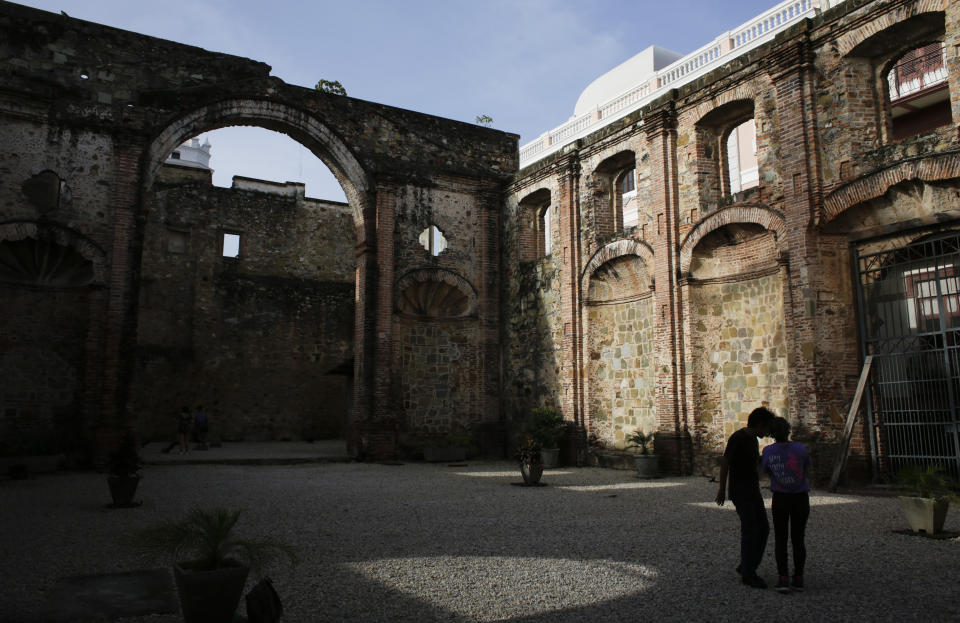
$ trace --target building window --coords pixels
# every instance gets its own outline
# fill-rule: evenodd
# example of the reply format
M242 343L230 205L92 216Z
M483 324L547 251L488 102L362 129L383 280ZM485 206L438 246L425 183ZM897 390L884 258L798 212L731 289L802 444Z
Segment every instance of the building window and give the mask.
M624 172L620 178L619 187L619 195L621 207L622 221L622 225L621 230L626 231L637 227L639 223L639 203L637 197L635 168L630 168Z
M437 226L431 225L421 233L419 240L420 244L433 256L436 257L447 248L447 241Z
M547 189L540 189L527 195L518 203L517 210L518 225L517 238L517 246L518 256L521 262L531 262L536 261L548 254L551 245L550 230L551 215L547 213L551 204L551 192Z
M755 120L751 118L733 128L727 138L726 147L727 164L729 184L729 194L733 194L759 185Z
M237 233L223 233L222 242L222 256L226 258L239 258L240 254L241 235Z
M933 42L910 50L896 60L888 72L886 78L890 108L891 126L891 136L895 141L951 123L950 97L947 79L948 75L942 42Z
M541 246L543 250L542 255L544 257L549 256L552 252L552 219L550 205L548 205L543 209L540 221L541 223Z
M931 332L960 326L960 288L958 284L960 273L954 265L949 264L939 267L932 267L912 270L905 273L907 291L911 296L907 298L907 313L910 328L924 332ZM947 319L947 327L941 327L941 318ZM940 307L941 300L943 304L943 314Z
M173 151L170 157L170 158L176 160L182 159L181 158L181 153L177 151Z

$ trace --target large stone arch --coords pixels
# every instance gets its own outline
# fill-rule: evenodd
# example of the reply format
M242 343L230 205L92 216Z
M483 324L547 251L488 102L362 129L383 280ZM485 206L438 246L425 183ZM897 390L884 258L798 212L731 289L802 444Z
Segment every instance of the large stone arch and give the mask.
M583 387L586 406L585 421L590 432L606 447L623 448L626 436L638 429L650 434L656 430L656 395L655 320L653 290L653 251L644 240L623 239L609 243L597 251L588 262L581 278L584 326L583 338L585 374Z
M773 232L778 241L783 241L786 227L783 215L778 211L765 206L732 206L709 214L696 223L692 229L688 232L681 243L680 250L680 270L684 274L689 272L694 249L704 236L726 225L734 223L752 223L757 224Z
M364 236L364 212L372 200L374 183L346 143L318 117L284 102L251 98L223 100L193 109L167 124L153 140L144 155L144 188L149 189L152 185L158 169L170 153L185 140L203 132L236 125L256 126L286 134L306 147L328 167L340 183L352 209L358 236Z

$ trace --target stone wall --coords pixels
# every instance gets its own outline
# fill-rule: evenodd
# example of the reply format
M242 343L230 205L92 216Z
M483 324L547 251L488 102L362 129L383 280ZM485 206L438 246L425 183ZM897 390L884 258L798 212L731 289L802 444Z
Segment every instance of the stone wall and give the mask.
M687 473L715 471L715 456L752 408L765 404L790 420L798 437L811 444L820 475L829 474L861 368L851 248L885 248L949 229L960 219L960 196L953 192L960 178L960 57L955 53L960 36L960 4L940 0L848 1L779 33L776 38L547 156L518 173L508 193L505 238L511 241L511 207L542 187L549 189L559 217L552 289L508 272L505 293L520 300L547 295L558 298L560 314L549 318L548 334L561 362L558 385L538 388L538 399L563 403L569 419L584 423L600 445L617 446L625 429L654 417L662 469ZM911 137L893 139L886 73L892 62L924 40L944 43L952 121ZM729 131L751 117L756 126L759 185L733 194L723 152ZM642 256L650 278L651 295L639 299L628 281L612 284L602 306L589 293L595 276L617 271L624 256ZM616 231L616 204L610 182L626 166L636 166L640 224L636 231ZM638 398L653 402L637 421L607 414L617 390L612 363L623 366L622 376L650 383L649 395L637 387ZM854 430L849 466L862 475L869 472L871 430L862 416ZM518 307L505 307L508 325L519 322ZM618 329L625 324L637 337L627 345ZM518 375L526 362L519 356L506 361ZM523 253L506 246L506 267ZM646 358L628 361L624 346ZM650 321L637 332L630 322Z
M212 433L230 440L312 439L345 435L352 391L354 298L353 219L348 205L305 198L302 184L281 185L238 180L240 188L225 189L211 186L209 171L167 165L161 172L150 198L140 279L137 358L130 405L143 438L171 438L176 417L181 407L203 405L210 414ZM239 258L225 257L220 250L224 231L241 235Z

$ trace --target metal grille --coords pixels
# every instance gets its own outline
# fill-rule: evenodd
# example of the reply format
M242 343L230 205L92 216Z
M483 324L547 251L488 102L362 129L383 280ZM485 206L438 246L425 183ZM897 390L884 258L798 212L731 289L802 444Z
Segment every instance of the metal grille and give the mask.
M859 316L863 354L874 354L867 405L876 473L895 473L901 466L939 464L955 476L960 476L960 431L958 427L958 399L960 395L960 233L924 240L898 249L856 256Z

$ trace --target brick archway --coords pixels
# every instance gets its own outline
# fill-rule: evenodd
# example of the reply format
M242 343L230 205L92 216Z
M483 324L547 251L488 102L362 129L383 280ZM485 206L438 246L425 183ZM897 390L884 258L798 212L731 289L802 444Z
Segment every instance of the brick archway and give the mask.
M641 258L647 267L653 267L654 255L652 247L644 241L629 239L622 239L610 243L600 248L587 263L580 280L581 300L584 300L589 287L589 281L594 272L602 265L616 258L628 255L635 255Z
M846 184L833 191L825 198L821 220L821 225L828 223L850 208L869 200L883 196L894 186L902 182L913 180L925 182L941 181L960 177L960 154L955 153L903 162Z
M779 212L764 206L732 206L712 213L703 218L689 231L681 244L680 251L680 270L684 274L689 272L694 250L703 237L722 226L734 223L752 223L757 224L774 233L778 241L783 241L786 227L783 215Z
M282 102L253 99L233 99L214 103L194 109L167 125L151 143L144 155L144 191L151 187L160 166L170 153L185 140L204 132L235 125L251 125L286 134L307 148L327 166L340 183L352 209L359 244L364 242L364 212L371 202L374 184L349 147L317 117Z

